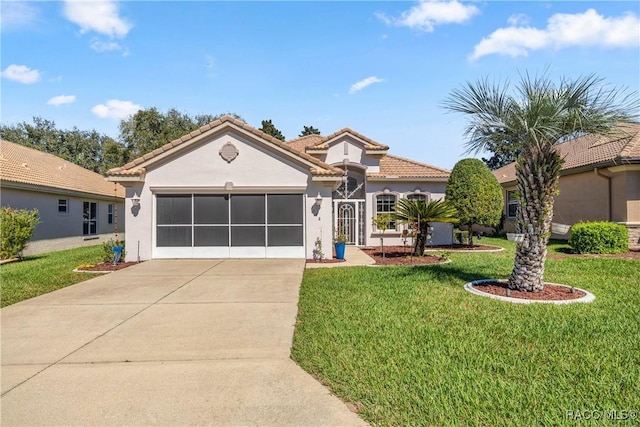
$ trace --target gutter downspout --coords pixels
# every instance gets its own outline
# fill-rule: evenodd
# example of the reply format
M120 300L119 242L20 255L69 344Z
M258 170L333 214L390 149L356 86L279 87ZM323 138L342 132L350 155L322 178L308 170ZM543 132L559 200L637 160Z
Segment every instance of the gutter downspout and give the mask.
M598 167L594 167L594 173L599 176L604 178L607 179L608 183L608 221L612 221L612 192L611 175L607 175L602 173Z

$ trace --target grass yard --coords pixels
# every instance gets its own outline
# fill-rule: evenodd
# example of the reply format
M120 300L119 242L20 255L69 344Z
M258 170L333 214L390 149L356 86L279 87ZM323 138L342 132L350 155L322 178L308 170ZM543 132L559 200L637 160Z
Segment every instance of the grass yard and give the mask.
M317 377L344 400L355 403L363 418L375 426L493 426L576 425L570 411L618 411L618 416L631 417L640 410L640 261L610 258L569 257L547 260L545 280L587 289L597 296L592 304L549 305L545 304L517 305L475 296L463 290L463 283L479 278L507 278L513 263L514 245L505 240L485 238L480 242L506 247L505 252L451 254L452 263L425 267L360 267L306 270L300 293L299 311L292 356L303 368ZM613 412L602 413L599 420L589 420L589 425L610 425ZM550 253L561 253L567 245L551 244ZM638 426L637 418L621 424Z
M22 261L0 265L1 285L1 306L3 307L89 279L96 276L90 273L76 273L71 270L83 264L92 264L102 262L103 250L101 245L92 246L25 257Z

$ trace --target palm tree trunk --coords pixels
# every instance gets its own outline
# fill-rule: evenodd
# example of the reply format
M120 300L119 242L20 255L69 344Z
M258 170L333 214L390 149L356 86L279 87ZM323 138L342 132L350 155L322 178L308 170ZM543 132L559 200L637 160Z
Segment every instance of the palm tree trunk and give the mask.
M420 232L416 236L416 240L414 248L413 256L420 256L424 255L424 252L426 244L427 235L429 224L427 223L423 223L419 225Z
M543 278L551 223L553 216L553 206L554 196L557 190L562 159L552 150L545 152L536 151L524 153L516 166L516 173L517 187L520 194L520 201L516 216L516 231L525 235L524 240L517 245L513 270L508 281L508 288L535 292L544 290Z

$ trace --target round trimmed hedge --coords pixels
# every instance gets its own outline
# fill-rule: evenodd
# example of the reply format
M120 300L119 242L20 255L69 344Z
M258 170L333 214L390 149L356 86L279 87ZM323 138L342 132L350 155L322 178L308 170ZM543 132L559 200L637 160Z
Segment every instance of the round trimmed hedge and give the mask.
M628 230L624 225L603 221L596 221L592 222L581 222L572 226L571 231L571 235L568 243L576 253L584 254L588 253L595 254L607 254L627 252L629 240Z

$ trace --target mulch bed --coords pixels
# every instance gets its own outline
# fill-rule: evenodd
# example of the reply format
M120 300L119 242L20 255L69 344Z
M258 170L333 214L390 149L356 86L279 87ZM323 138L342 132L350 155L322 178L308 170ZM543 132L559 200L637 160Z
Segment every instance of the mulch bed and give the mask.
M323 263L339 263L347 261L344 259L336 259L338 258L326 259L327 258L320 260L310 259L306 259L306 263L316 264Z
M412 251L412 247L396 246L384 246L384 259L380 247L365 247L359 248L364 252L375 260L377 265L420 265L439 264L447 261L448 260L435 255L411 256Z
M123 269L133 265L140 264L137 262L122 262L115 264L108 262L105 262L89 266L84 265L77 268L78 271L92 271L96 272L111 271L115 271Z
M576 289L571 293L571 288L552 284L545 284L543 291L538 292L534 292L511 290L508 296L512 298L542 301L560 301L578 299L586 295L585 293ZM506 297L508 288L506 283L499 282L487 283L473 285L473 288L481 292Z

